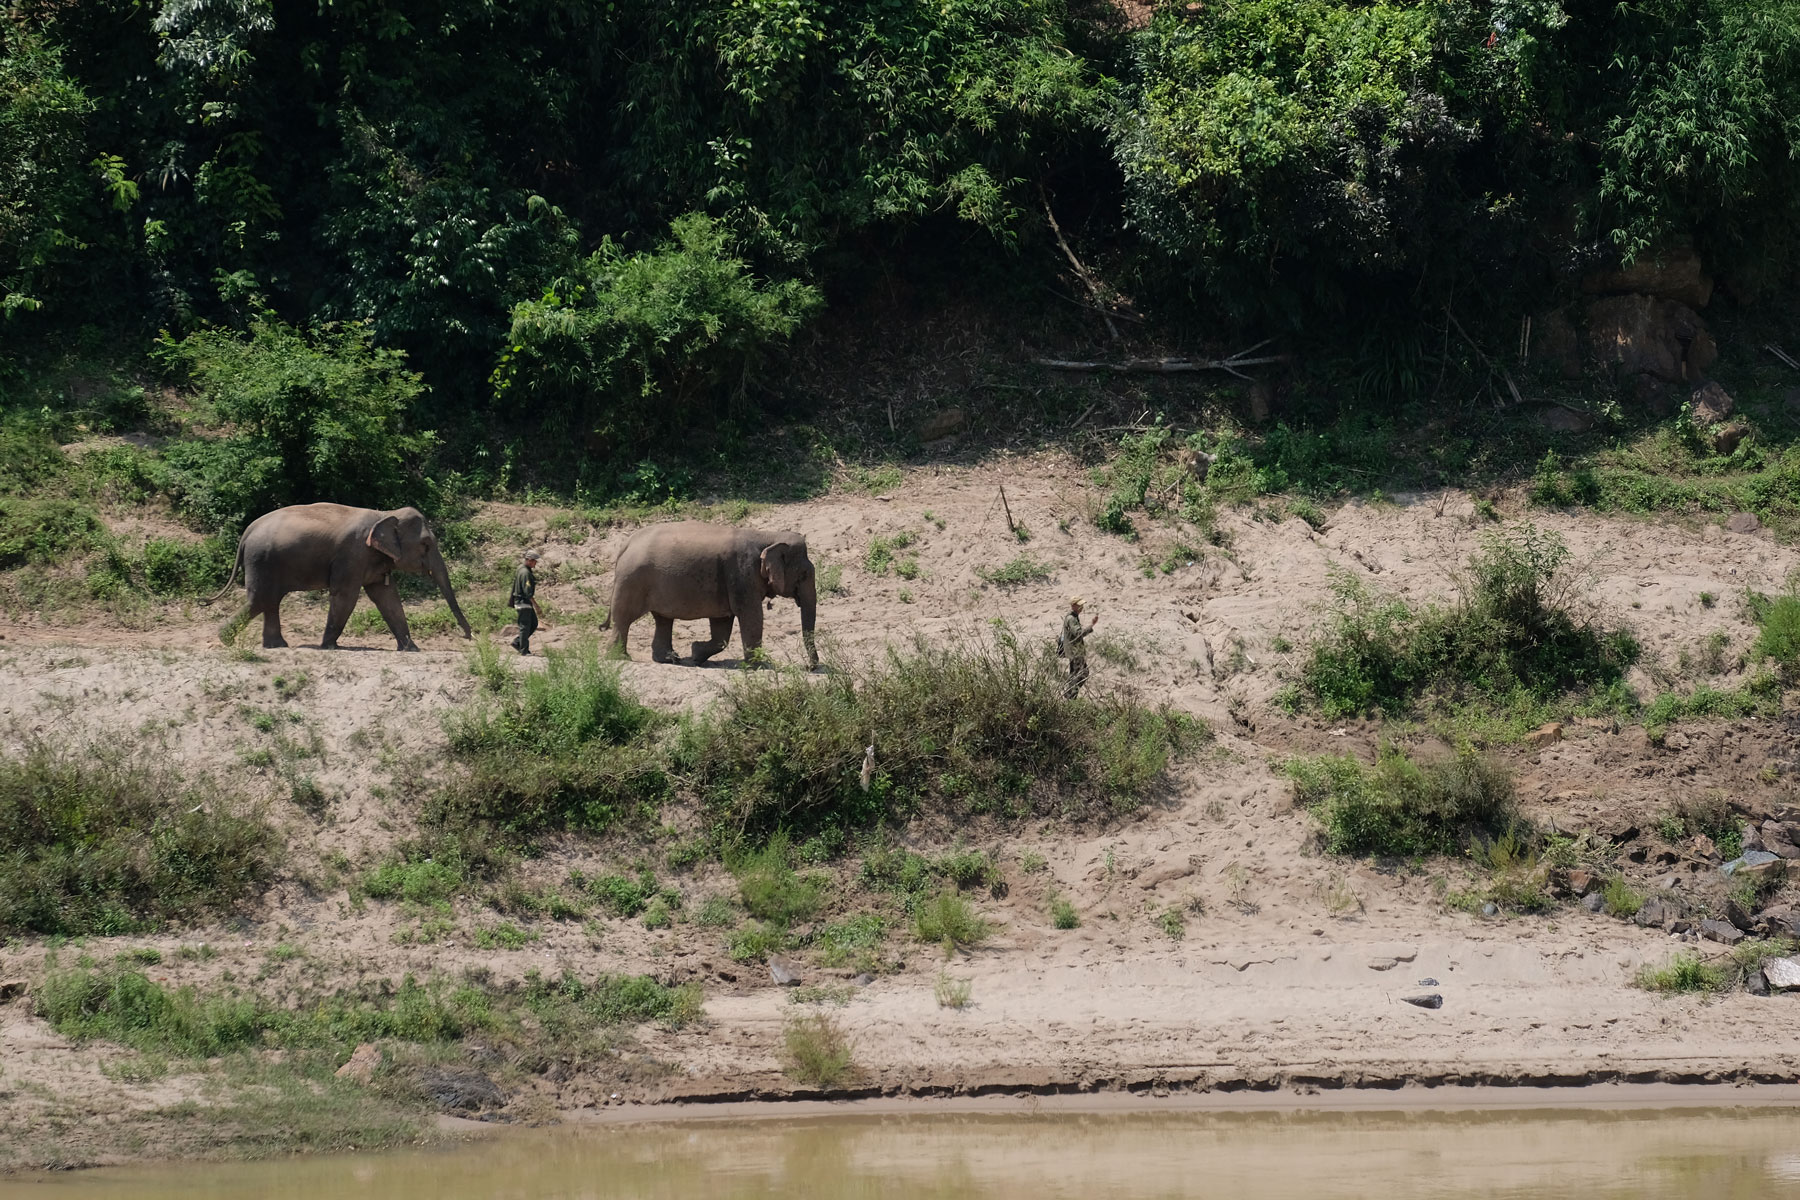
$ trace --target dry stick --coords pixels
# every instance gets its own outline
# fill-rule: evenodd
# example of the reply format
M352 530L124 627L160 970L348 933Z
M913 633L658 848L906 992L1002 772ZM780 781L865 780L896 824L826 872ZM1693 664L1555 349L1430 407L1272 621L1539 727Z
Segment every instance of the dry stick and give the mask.
M1446 315L1459 334L1467 341L1490 371L1490 381L1493 374L1498 374L1505 383L1513 397L1515 404L1522 406L1524 402L1522 395L1508 372L1496 365L1479 345L1467 332L1456 319L1452 311L1447 308Z
M1105 297L1097 282L1073 252L1065 238L1055 217L1043 184L1040 179L1039 190L1046 217L1058 245L1088 290L1099 313L1102 317L1113 341L1122 341L1121 335L1109 311L1104 307Z
M1120 362L1050 359L1035 359L1033 364L1057 370L1095 372L1171 374L1222 370L1240 378L1249 379L1239 368L1286 361L1286 355L1248 357L1257 349L1268 344L1266 340L1224 359L1131 359Z
M1080 426L1094 410L1097 406L1097 401L1088 406L1076 419L1068 428L1072 431Z
M1800 363L1780 346L1769 342L1762 347L1791 369L1800 370Z
M999 492L1002 505L1004 509L1009 531L1016 535L1016 526L1010 512L1010 506L1008 504L1003 482L999 486Z

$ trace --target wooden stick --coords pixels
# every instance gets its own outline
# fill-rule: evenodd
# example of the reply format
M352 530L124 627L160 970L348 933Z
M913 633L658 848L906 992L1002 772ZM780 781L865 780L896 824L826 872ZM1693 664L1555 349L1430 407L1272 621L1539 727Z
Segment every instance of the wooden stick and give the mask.
M1267 341L1224 359L1133 359L1117 362L1041 358L1033 360L1034 364L1056 370L1092 372L1173 374L1221 370L1241 378L1250 379L1238 368L1286 361L1286 355L1247 357Z
M1016 526L1010 512L1010 508L1002 482L999 486L999 492L1001 501L1004 509L1009 531L1016 535Z
M1080 426L1094 410L1097 407L1098 401L1091 403L1076 419L1068 428L1072 431Z
M1105 295L1097 282L1076 256L1065 239L1051 207L1046 189L1040 179L1039 184L1040 195L1048 222L1057 243L1068 260L1089 291L1097 310L1103 318L1112 340L1117 343L1123 339L1109 311L1104 307Z

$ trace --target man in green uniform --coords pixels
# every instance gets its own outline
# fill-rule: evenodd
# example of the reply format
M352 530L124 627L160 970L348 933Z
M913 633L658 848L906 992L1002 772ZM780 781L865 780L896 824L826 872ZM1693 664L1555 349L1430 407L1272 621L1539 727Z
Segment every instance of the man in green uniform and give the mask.
M1083 627L1080 618L1084 602L1079 596L1070 598L1070 609L1064 620L1058 646L1060 652L1069 658L1069 678L1065 693L1067 700L1076 698L1089 676L1084 641L1097 623L1097 615L1091 618L1087 626Z
M540 615L535 600L536 581L534 568L539 556L536 550L525 553L522 565L515 574L509 603L516 612L519 633L510 644L522 655L530 655L529 640L538 627Z

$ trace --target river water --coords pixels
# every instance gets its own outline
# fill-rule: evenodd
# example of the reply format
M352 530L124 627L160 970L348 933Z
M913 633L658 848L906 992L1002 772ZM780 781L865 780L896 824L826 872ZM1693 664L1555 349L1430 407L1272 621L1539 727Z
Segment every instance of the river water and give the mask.
M0 1181L3 1200L286 1200L850 1200L1155 1200L1178 1197L1260 1200L1527 1198L1531 1200L1741 1200L1800 1196L1800 1109L1751 1109L1612 1112L1189 1113L1074 1115L899 1115L521 1130L449 1148L234 1164L197 1164L109 1169Z

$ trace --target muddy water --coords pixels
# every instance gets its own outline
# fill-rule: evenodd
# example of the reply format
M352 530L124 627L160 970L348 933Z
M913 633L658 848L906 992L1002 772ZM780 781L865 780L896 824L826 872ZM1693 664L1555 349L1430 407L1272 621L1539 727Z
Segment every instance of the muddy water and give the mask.
M0 1182L3 1200L208 1200L244 1197L303 1200L763 1200L1032 1200L1211 1197L1221 1200L1469 1198L1712 1200L1800 1196L1800 1110L1751 1109L1605 1113L1297 1113L854 1117L799 1121L616 1126L516 1132L450 1149L242 1164L112 1169Z

